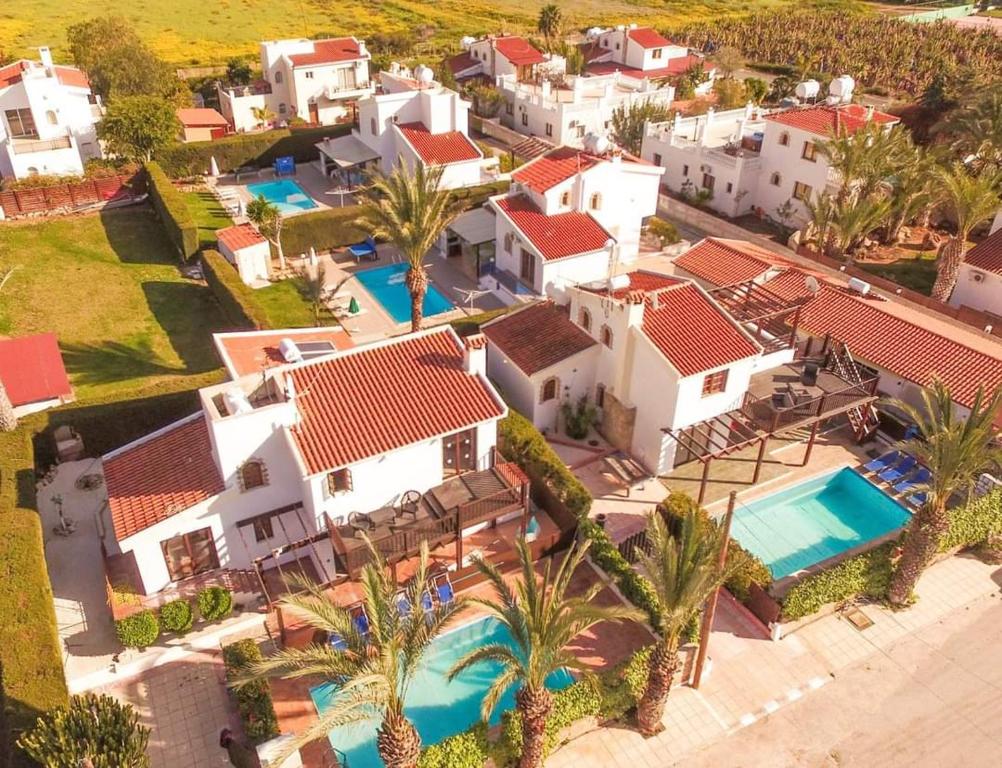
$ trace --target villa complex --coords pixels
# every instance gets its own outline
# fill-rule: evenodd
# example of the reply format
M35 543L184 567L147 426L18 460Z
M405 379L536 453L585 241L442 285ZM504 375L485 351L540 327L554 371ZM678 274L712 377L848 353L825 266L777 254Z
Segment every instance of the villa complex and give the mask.
M711 90L715 71L711 64L701 55L672 42L652 28L630 24L608 29L595 28L588 32L589 41L581 47L586 63L585 73L589 75L602 75L618 72L635 79L663 80L680 76L692 69L700 71L706 79L696 86L696 95L704 95Z
M461 82L475 77L492 83L499 77L512 77L516 80L528 80L542 70L550 71L550 62L556 64L559 58L544 54L522 37L514 35L500 35L481 38L465 38L462 42L464 52L448 59L446 63L456 80Z

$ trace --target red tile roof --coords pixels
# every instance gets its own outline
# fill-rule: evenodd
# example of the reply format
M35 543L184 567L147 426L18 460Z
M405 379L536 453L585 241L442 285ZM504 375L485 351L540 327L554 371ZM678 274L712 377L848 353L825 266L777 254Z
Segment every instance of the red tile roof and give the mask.
M433 134L419 121L396 126L424 163L431 165L442 165L479 159L483 156L480 151L464 133L456 131Z
M232 252L268 241L249 223L243 223L215 231L219 242L224 245Z
M11 403L16 406L56 399L72 397L72 393L55 334L47 333L0 340L0 380L4 385Z
M670 41L652 28L644 27L645 28L630 29L628 33L629 38L646 49L657 48L672 45Z
M708 237L704 239L674 260L674 265L692 275L717 287L735 284L756 278L764 274L779 261L774 254L749 242Z
M0 87L6 87L14 84L20 81L22 77L22 73L27 66L27 61L18 61L4 67L0 67Z
M821 105L795 108L765 115L765 119L824 136L839 135L845 132L855 133L871 122L886 125L898 122L899 118L889 114L874 110L873 114L867 119L868 108L858 104L848 104L839 106Z
M289 370L293 379L302 421L291 430L308 472L313 474L344 466L438 436L449 434L504 415L504 410L483 380L464 371L462 345L449 328L401 337L386 343L357 347L334 358L298 366Z
M211 108L181 108L177 110L177 116L180 123L186 127L215 127L220 126L224 127L228 125L227 119L216 110Z
M577 286L585 290L595 294L609 295L616 300L622 300L626 298L632 293L638 291L644 294L679 284L681 280L670 275L644 270L640 270L628 273L629 284L621 288L615 288L610 292L605 288L592 288L585 286Z
M446 59L446 65L454 76L458 76L465 71L480 67L481 63L478 59L474 58L469 52L464 52L457 54Z
M574 211L547 216L525 195L497 199L496 204L547 261L559 259L574 255L593 252L604 248L611 235L594 219L588 214Z
M81 70L71 67L55 65L53 69L57 79L62 85L90 89L90 84L88 78ZM9 65L0 68L0 88L6 87L21 81L23 72L32 65L28 60L20 60Z
M965 261L973 267L998 274L1002 274L1002 228L1000 228L966 253Z
M358 43L354 38L345 37L314 41L314 49L312 53L294 54L289 56L294 67L307 67L335 63L363 58Z
M781 298L791 302L812 297L812 292L807 286L807 278L811 274L801 269L795 268L786 270L765 283L765 287L771 292ZM830 285L819 272L814 275L819 285L825 284Z
M80 70L76 68L63 66L55 66L54 68L57 78L61 84L72 87L90 89L90 82L86 75Z
M705 61L703 57L695 54L686 55L667 59L666 66L644 70L626 66L612 61L598 62L590 62L585 69L586 73L590 75L603 75L618 72L636 79L646 78L652 80L672 77L682 74L694 66L699 65L705 69Z
M524 66L542 63L545 59L543 54L522 37L516 36L497 37L494 41L496 50L500 53L515 66Z
M224 485L214 460L206 422L201 414L176 423L144 440L108 456L102 461L112 522L116 539L121 541L221 492Z
M255 331L215 334L213 337L224 363L232 376L236 378L250 374L260 373L264 369L287 364L279 349L280 342L285 338L289 338L296 342L330 342L338 351L353 348L354 343L349 335L340 327L311 329L289 329L265 332Z
M574 175L599 163L602 159L572 147L560 146L546 153L517 169L512 175L513 180L525 185L534 191L542 193Z
M521 370L528 375L532 375L585 350L597 345L597 341L569 319L566 309L547 301L531 305L524 309L506 315L483 326L483 334Z
M658 308L654 309L654 295L648 295L644 313L642 330L682 376L689 376L722 367L759 354L761 349L737 327L720 307L693 283L688 282L656 293Z

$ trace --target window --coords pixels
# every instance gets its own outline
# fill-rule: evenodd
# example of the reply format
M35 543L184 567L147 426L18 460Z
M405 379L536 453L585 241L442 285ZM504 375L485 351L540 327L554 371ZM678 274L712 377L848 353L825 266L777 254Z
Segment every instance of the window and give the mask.
M252 460L245 463L239 470L239 480L242 491L248 491L258 487L267 485L267 475L263 461L258 460Z
M476 428L471 428L443 438L443 469L446 474L476 470Z
M604 403L606 388L604 384L600 383L596 384L595 402L596 406L600 408L604 408Z
M805 202L809 201L813 189L808 185L798 181L794 183L793 197L798 200Z
M274 76L274 82L277 84L281 84L283 81L283 76L281 71L275 71Z
M522 126L528 126L528 116L527 112L523 112L521 116L521 122Z
M657 60L662 58L663 50L662 48L657 48L652 51L652 59Z
M161 542L161 547L171 580L176 581L208 571L219 568L219 563L211 528L205 528L181 535Z
M509 232L505 234L503 241L503 246L505 253L511 254L513 247L514 237L513 233Z
M553 133L552 123L546 123L545 128L545 132L546 136L551 137L552 137Z
M802 154L802 158L811 162L816 162L816 147L813 141L805 141Z
M585 134L585 125L578 125L576 128L576 132L577 138L584 138Z
M55 111L49 109L46 113L46 119L49 125L58 125L58 118Z
M707 190L712 191L714 188L715 181L715 177L710 174L704 173L702 179L702 187Z
M37 137L37 133L35 123L30 109L13 109L4 111L9 130L9 134L13 137L29 137L33 138Z
M284 116L287 112L287 105L284 103L280 103L278 109L279 114Z
M682 173L683 177L688 177L689 171L689 167L686 163L686 165L683 165L683 168Z
M728 375L728 371L724 370L708 374L704 377L702 388L702 396L705 397L725 391Z
M621 46L622 45L618 42L616 42L615 47L616 50L620 50Z
M520 254L520 276L522 280L531 285L534 285L535 262L535 258L532 253L523 248Z
M581 307L579 314L579 325L585 330L589 332L591 331L592 323L591 313L587 308Z
M314 72L312 71L308 71L304 73L306 79L313 79L314 77Z
M540 402L543 403L556 399L557 397L559 382L557 377L550 377L544 381L541 389Z
M570 191L564 191L560 197L560 205L565 206L570 206Z
M506 114L511 115L513 115L514 111L514 107L513 103L508 102L505 106Z
M270 516L265 516L254 519L252 524L256 542L264 541L273 538L274 534L273 530L272 519Z
M590 208L593 210L599 210L601 207L601 193L592 193L590 200Z
M654 153L653 158L653 163L658 166L662 166L662 155L658 153Z
M605 346L611 349L613 346L613 334L611 330L608 325L603 325L601 331L601 343Z
M328 473L327 478L327 489L330 495L346 492L353 490L352 477L350 469L345 468Z
M374 137L377 133L377 121L375 117L371 117L370 120L370 132Z
M781 182L781 177L778 172L774 172L770 177L770 184L773 186L780 186Z
M733 184L729 181L726 185L726 191L729 195L733 190Z
M780 135L778 140L779 146L788 146L790 142L790 137L789 133L784 131Z

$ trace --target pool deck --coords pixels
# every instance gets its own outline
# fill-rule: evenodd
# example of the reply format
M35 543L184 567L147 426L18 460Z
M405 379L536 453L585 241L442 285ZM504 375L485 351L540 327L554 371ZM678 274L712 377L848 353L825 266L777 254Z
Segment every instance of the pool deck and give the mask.
M317 207L286 213L285 217L341 206L340 195L331 194L332 185L311 162L307 164L298 164L295 175L278 177L271 168L262 169L256 173L243 174L238 182L233 174L222 175L215 180L216 187L234 189L246 205L254 198L247 188L250 184L266 183L285 179L295 181L314 201ZM350 196L345 196L345 205L353 203Z

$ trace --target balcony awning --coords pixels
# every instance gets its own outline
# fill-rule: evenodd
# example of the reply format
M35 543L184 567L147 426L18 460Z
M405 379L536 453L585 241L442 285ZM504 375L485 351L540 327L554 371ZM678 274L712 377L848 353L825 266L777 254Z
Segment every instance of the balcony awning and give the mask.
M380 154L371 148L354 135L348 135L329 139L316 143L316 148L325 156L341 168L350 168L379 158Z
M484 208L478 208L465 212L456 218L449 228L463 240L472 245L477 245L495 240L495 215L490 211Z

